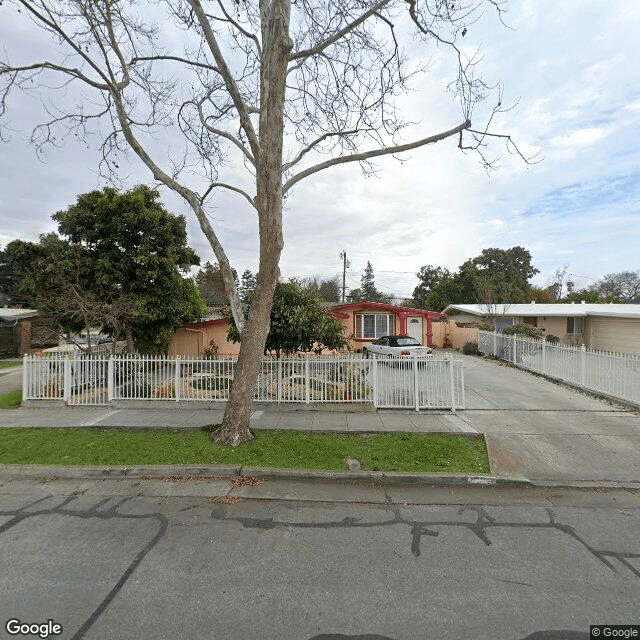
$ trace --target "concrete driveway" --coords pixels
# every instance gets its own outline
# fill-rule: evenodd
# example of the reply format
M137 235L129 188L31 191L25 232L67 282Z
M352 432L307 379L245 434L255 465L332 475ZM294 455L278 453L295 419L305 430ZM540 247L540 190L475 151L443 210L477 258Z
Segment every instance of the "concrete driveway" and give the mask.
M630 481L640 482L640 412L599 399L506 365L484 359L455 355L464 359L466 410L458 412L458 418L475 431L485 434L494 473L507 476L519 475L535 481L609 481L613 482Z

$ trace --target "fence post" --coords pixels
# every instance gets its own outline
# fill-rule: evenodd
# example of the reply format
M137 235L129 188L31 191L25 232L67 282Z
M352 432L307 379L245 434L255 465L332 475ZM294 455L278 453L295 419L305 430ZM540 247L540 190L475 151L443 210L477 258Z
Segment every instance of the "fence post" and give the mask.
M580 364L580 385L584 388L586 385L586 346L583 344L580 349L580 356L579 360Z
M414 399L415 411L418 412L420 408L419 395L418 372L417 360L417 356L414 354L412 357L413 371L414 395Z
M63 398L66 404L70 404L71 396L71 360L68 358L64 358L63 363Z
M514 334L513 337L513 344L512 361L514 365L515 365L517 361L516 356L516 351L517 345L516 338L516 334Z
M451 401L451 409L452 413L456 413L455 400L455 384L453 366L453 361L451 355L447 353L447 366L449 370L450 391Z
M372 385L373 401L374 409L378 410L378 384L377 375L378 377L377 359L374 357L371 361L371 377ZM363 366L366 366L366 361L363 357Z
M498 356L497 341L497 330L494 329L493 336L493 350L492 355L496 357Z
M305 402L308 406L310 403L310 387L309 360L309 356L305 354L304 358L305 380Z
M25 400L29 399L29 393L28 395L29 385L28 381L29 379L30 367L28 367L29 360L29 356L26 354L24 354L23 359L23 365L22 388L22 399Z
M282 402L282 361L280 356L277 361L277 402L280 403Z
M107 379L107 399L109 404L111 403L114 397L115 376L114 357L112 353L109 358L108 362Z
M546 376L546 340L543 339L542 342L542 374Z
M180 400L180 388L181 366L181 357L177 354L175 361L174 389L175 400L178 401Z

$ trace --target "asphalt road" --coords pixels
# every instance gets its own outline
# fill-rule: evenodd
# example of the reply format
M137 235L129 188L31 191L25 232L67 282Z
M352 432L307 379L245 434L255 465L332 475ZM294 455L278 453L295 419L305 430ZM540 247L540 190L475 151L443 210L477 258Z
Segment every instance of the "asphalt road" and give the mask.
M352 503L354 486L332 484L333 501L259 500L251 497L252 487L244 488L245 498L230 498L223 481L73 480L0 477L0 618L3 637L26 637L10 635L5 626L8 620L63 626L58 638L115 639L191 639L322 640L351 638L376 640L589 640L590 624L640 624L640 492L634 491L417 487L392 491L386 504Z

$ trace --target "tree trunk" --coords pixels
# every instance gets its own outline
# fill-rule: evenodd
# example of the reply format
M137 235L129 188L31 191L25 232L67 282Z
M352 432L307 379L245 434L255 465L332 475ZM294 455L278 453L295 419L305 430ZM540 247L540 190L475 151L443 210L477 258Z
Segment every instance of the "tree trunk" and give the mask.
M275 289L279 276L279 261L283 246L282 221L282 203L283 195L282 172L285 87L289 52L292 47L289 30L290 0L264 0L260 4L263 47L261 66L261 89L259 131L260 148L256 161L256 204L259 220L260 256L257 283L248 317L241 335L241 349L221 429L214 434L214 441L235 447L253 438L249 426L254 391L270 326L270 317Z
M125 331L126 339L126 345L127 353L132 354L135 352L135 348L133 340L132 331L131 327L127 327Z

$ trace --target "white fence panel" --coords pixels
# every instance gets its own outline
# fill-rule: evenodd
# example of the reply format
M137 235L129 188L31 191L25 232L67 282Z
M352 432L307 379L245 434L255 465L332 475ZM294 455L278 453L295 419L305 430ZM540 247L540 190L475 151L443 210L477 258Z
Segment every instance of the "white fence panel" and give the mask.
M575 385L584 389L640 405L640 355L618 354L574 346L488 332L478 330L478 350L509 361L523 368Z
M432 357L407 359L378 357L372 359L372 375L375 379L375 406L382 408L437 409L465 409L465 400L462 361L447 357L443 358Z
M350 355L346 357L300 357L263 360L254 396L257 402L300 403L372 403L377 407L409 408L418 410L425 408L464 408L464 386L461 362L450 358L380 359L366 359ZM25 356L24 365L23 396L25 400L49 399L62 400L71 405L104 405L118 400L228 401L237 361L233 358L202 359L125 355L105 357L85 355L64 358Z

